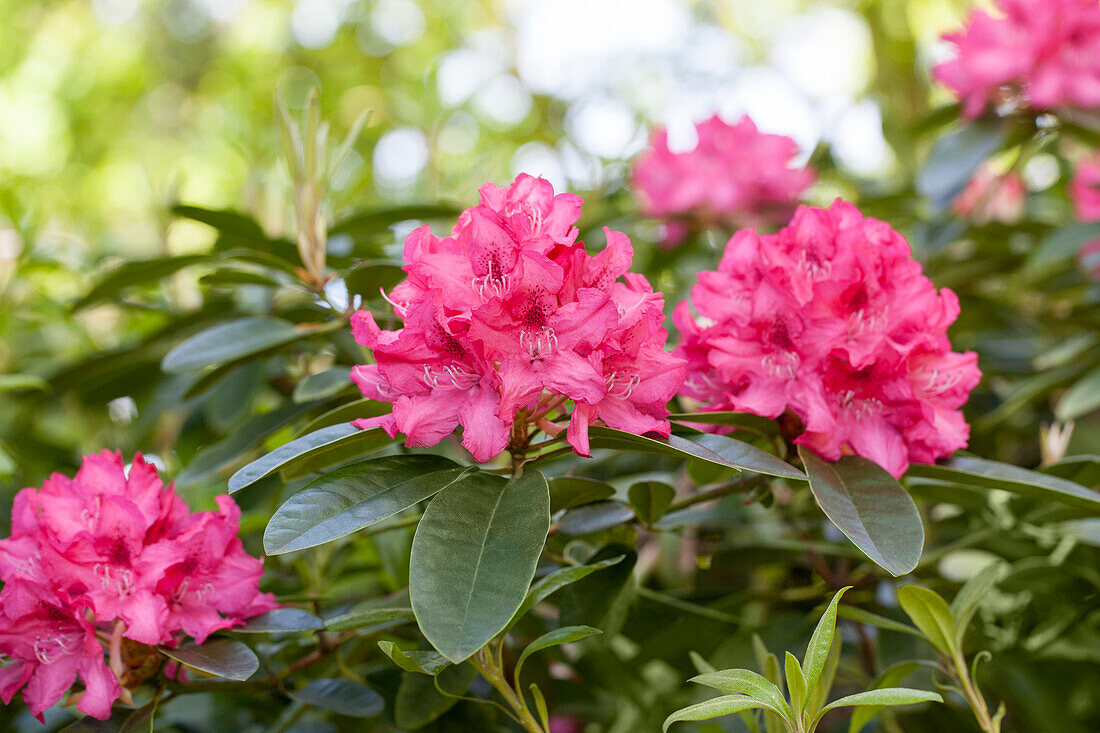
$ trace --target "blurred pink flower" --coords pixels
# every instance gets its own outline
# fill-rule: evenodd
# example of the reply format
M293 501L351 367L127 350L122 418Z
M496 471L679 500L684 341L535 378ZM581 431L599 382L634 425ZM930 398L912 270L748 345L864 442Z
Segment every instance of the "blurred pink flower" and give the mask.
M218 497L219 512L191 513L170 486L165 487L154 467L137 454L127 473L120 454L106 451L86 457L74 479L55 473L39 488L24 488L15 498L12 515L13 536L0 541L0 577L6 584L0 595L0 612L9 619L7 635L0 635L0 653L23 661L18 679L6 671L7 687L0 689L6 702L23 683L28 685L24 695L35 714L60 699L79 673L86 684L81 710L97 717L108 717L111 702L121 694L114 672L109 685L98 677L105 650L96 639L97 629L147 645L176 644L181 630L200 643L213 631L240 625L244 619L277 607L273 596L257 591L263 564L246 553L238 538L240 510L229 496ZM59 625L51 638L53 646L44 650L29 638L33 630L48 624L44 617ZM49 677L48 687L34 680ZM35 660L49 670L36 670Z
M789 225L771 236L743 230L730 239L717 271L700 273L689 300L678 304L673 319L683 335L677 353L688 361L688 377L681 394L699 402L702 409L744 411L774 418L789 412L798 417L805 431L796 439L831 461L852 452L872 459L899 477L911 461L930 462L967 445L968 429L959 410L980 378L975 353L954 354L945 331L958 315L958 300L949 289L938 292L922 272L901 235L883 222L863 216L854 205L839 200L828 209L800 207Z
M935 67L932 75L954 91L963 103L963 114L970 119L980 116L986 108L1010 99L1037 111L1066 106L1085 110L1100 107L1100 6L1093 0L997 0L997 12L994 16L982 10L973 11L964 29L943 37L957 47L956 57Z
M955 213L968 218L980 225L995 221L1006 224L1016 223L1023 215L1026 201L1026 189L1024 181L1018 174L1011 172L1001 175L995 174L989 165L983 165L974 174L964 189L955 199L952 206Z
M642 276L628 273L634 252L626 235L605 229L607 247L594 257L586 252L575 225L581 213L581 198L571 194L554 194L549 182L521 174L510 187L483 186L480 204L463 212L449 237L439 238L422 226L405 240L406 279L388 294L404 327L395 331L382 331L367 311L356 313L352 321L354 338L372 351L375 363L354 368L352 377L366 397L394 404L391 414L355 422L361 428L381 426L391 434L405 433L406 445L424 447L438 443L461 424L464 445L477 461L486 462L505 450L518 420L521 441L531 424L555 435L563 426L551 421L571 400L575 406L567 438L579 453L588 455L587 425L598 419L616 429L669 433L666 404L683 381L683 363L664 351L663 301Z
M645 216L666 219L666 244L673 246L680 243L690 231L689 223L699 226L721 224L733 228L786 222L803 191L813 183L816 174L811 167L791 167L791 161L798 153L797 144L789 137L760 133L751 119L745 116L735 126L726 123L717 115L695 125L699 142L691 151L673 154L668 146L667 131L657 127L652 135L650 148L634 163L633 178Z
M1100 154L1095 154L1076 163L1073 177L1069 185L1069 193L1074 203L1076 215L1079 220L1086 223L1100 221Z

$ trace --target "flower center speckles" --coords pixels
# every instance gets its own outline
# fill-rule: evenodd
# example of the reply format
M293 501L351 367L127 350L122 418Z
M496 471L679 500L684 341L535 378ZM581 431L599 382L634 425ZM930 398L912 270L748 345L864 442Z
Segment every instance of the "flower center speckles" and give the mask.
M552 354L557 347L558 340L552 328L544 328L538 331L522 330L519 335L519 342L522 349L526 351L532 361L537 361Z
M795 352L782 351L777 354L767 354L761 358L761 365L766 374L772 378L793 380L797 378L797 373L801 362L799 357Z
M81 643L80 638L70 635L51 635L36 636L33 646L35 656L39 662L45 665L51 665L64 656L72 655L80 649Z
M93 572L99 580L102 587L109 592L117 593L120 597L128 595L132 589L134 576L131 570L123 568L113 568L105 563L96 563L93 567Z
M424 366L423 382L434 390L446 389L467 390L477 385L480 381L480 375L456 363L441 367L433 367L429 365Z
M470 285L483 301L487 301L494 297L503 298L509 290L510 278L507 273L502 273L495 275L490 270L490 273L473 279Z
M839 399L841 408L848 411L855 420L881 413L884 409L884 405L880 400L873 398L857 398L854 391L849 389L844 391L839 394Z
M849 317L848 328L848 338L859 336L868 331L873 332L884 330L888 324L888 307L884 307L881 311L877 312L864 308L859 309Z
M640 377L636 374L628 375L619 371L613 371L605 376L605 380L608 397L620 399L628 399L640 382Z
M821 259L815 254L805 249L801 255L796 267L812 280L816 280L826 278L831 274L832 267L832 263L827 260Z
M938 369L933 368L924 375L924 390L929 393L938 395L943 393L955 386L961 380L961 375L959 371L955 370L946 371L942 372Z
M210 595L215 590L211 582L207 581L194 591L194 596L198 602L202 602L206 596Z

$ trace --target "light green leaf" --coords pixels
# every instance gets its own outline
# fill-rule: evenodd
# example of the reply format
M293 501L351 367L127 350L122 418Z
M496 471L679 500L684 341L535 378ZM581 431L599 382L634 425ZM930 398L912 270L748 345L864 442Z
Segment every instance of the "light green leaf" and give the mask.
M550 726L547 703L541 690L536 683L532 683L529 687L533 698L535 702L536 709L540 723L545 730L549 730Z
M577 626L568 626L553 630L538 637L525 648L515 663L514 672L514 678L518 687L522 665L531 655L545 649L580 640L595 635L603 634L602 630L587 626L579 625Z
M271 518L264 533L264 546L267 554L274 555L308 548L345 536L398 513L436 494L456 481L469 470L439 456L425 454L388 456L352 464L323 475L308 484L284 503Z
M45 380L37 376L26 374L0 374L0 393L12 391L28 390L47 391L49 388L49 383Z
M819 714L819 717L830 711L838 708L868 705L881 706L906 705L927 702L944 702L939 694L932 692L907 688L885 688L866 691L841 698L825 706Z
M811 450L800 447L799 452L810 478L811 490L823 512L869 558L895 576L905 575L916 567L923 549L924 535L923 521L915 504L906 490L886 471L872 461L858 456L846 456L832 463L822 460Z
M840 605L838 609L838 615L842 618L869 624L878 628L923 638L921 633L915 628L903 623L865 610L854 606Z
M950 605L950 611L955 620L957 633L956 644L961 650L964 637L973 618L985 597L1002 578L1006 567L1003 563L995 562L990 567L986 567L969 579L958 592Z
M346 716L363 718L376 716L386 707L382 696L372 688L351 680L330 678L313 680L300 690L290 692L289 696L297 702L318 707Z
M922 664L915 662L899 662L890 667L880 675L873 685L873 689L879 689L895 687L904 679L919 669ZM886 706L874 705L861 705L853 712L849 726L848 733L858 733L869 722L883 710Z
M383 624L391 624L395 622L415 622L415 616L410 608L370 608L357 611L351 611L328 619L325 623L325 628L332 631L342 631Z
M765 706L787 717L794 717L791 710L778 687L759 674L745 669L733 669L701 674L692 678L691 682L724 692L742 694L753 698L765 704Z
M829 605L819 621L810 639L804 659L803 666L808 692L816 690L821 680L834 639L838 605L841 598L851 586L847 586L839 590L833 597Z
M316 328L298 326L285 320L264 316L258 316L239 319L214 326L186 339L167 353L161 364L163 371L170 373L181 373L227 363L248 356L262 353L268 350L306 337L315 332Z
M434 651L403 651L391 641L379 641L378 645L382 652L392 660L397 666L406 671L432 676L437 675L452 664L449 659Z
M411 547L410 592L413 609L423 634L435 648L456 663L465 660L502 630L525 599L549 530L549 489L543 474L533 470L511 481L483 473L468 474L444 489L432 500L419 524Z
M517 621L537 604L561 588L583 579L594 572L614 565L624 560L621 555L588 565L573 566L561 568L552 572L532 585L523 602L505 628L511 628Z
M103 301L115 299L119 291L129 287L156 282L188 266L211 261L208 255L184 255L180 256L126 261L103 275L86 295L74 304L74 309L81 309Z
M802 669L796 657L788 651L785 655L784 665L787 687L793 712L792 718L801 718L804 712L809 691L809 688Z
M667 731L672 724L677 722L707 720L748 710L765 708L766 706L757 700L740 695L729 695L716 698L684 708L670 715L664 722L662 731Z
M210 675L238 681L248 680L259 668L259 660L249 647L238 641L226 638L213 638L200 645L189 643L173 649L158 646L159 651L166 656L188 667Z
M958 637L955 620L946 602L933 591L916 585L906 585L898 589L898 598L900 605L929 642L942 653L949 656L954 656L957 648L955 642Z

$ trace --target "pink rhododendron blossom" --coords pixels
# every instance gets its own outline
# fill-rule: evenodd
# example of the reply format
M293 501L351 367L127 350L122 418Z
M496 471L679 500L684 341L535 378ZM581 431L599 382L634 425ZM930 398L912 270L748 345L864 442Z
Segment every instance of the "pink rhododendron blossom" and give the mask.
M734 125L727 124L717 115L696 125L698 143L691 151L676 153L669 150L667 132L662 128L654 129L650 147L634 164L633 179L645 215L666 220L666 244L675 245L688 236L690 224L703 227L720 223L731 228L786 222L803 191L813 183L816 174L810 167L793 167L790 162L798 153L797 144L789 137L760 133L747 115Z
M933 76L954 91L963 103L963 114L971 119L981 115L986 108L1008 101L1037 110L1069 107L1088 110L1100 107L1100 5L1094 0L997 0L995 13L978 10L973 12L963 30L944 37L958 48L955 58L933 68Z
M201 644L211 632L240 625L244 619L277 607L273 596L257 591L263 563L247 554L238 538L240 511L229 496L217 497L219 512L191 513L170 485L165 487L154 467L137 454L127 473L120 454L107 451L86 457L74 479L55 473L39 488L26 488L16 495L12 515L12 537L0 541L0 613L6 620L0 634L0 653L18 661L0 671L0 695L7 703L19 688L35 716L59 700L79 675L85 686L78 708L98 718L109 717L111 703L125 693L118 677L123 665L115 650L111 670L104 666L104 650L96 633L145 645L176 644L182 631Z
M1100 221L1100 154L1095 154L1078 162L1075 168L1073 177L1069 185L1069 192L1075 206L1076 215L1079 220L1086 223Z
M407 446L425 447L436 444L462 425L464 446L482 463L511 447L524 447L532 427L557 435L572 403L567 439L578 453L589 454L588 425L598 420L616 429L669 435L666 405L684 380L684 363L664 351L663 300L641 275L628 273L634 252L626 235L605 229L607 247L593 257L577 239L582 200L573 194L555 194L548 181L521 174L510 187L483 186L479 205L463 211L450 236L437 238L426 225L407 236L404 253L407 278L388 294L404 327L384 332L366 310L352 316L353 336L373 353L375 364L356 366L351 376L366 397L394 404L390 415L356 421L359 428L382 426L391 435L404 432Z
M995 174L989 165L984 165L977 170L961 193L957 196L952 205L953 210L961 216L969 218L979 225L994 222L1012 224L1019 220L1024 212L1026 200L1026 188L1024 180L1018 174L1011 172L1001 175Z
M717 271L700 273L689 300L678 304L673 317L683 336L676 353L687 359L689 375L681 394L698 402L702 409L743 411L774 418L788 413L798 417L804 430L796 439L831 461L851 452L872 459L899 477L911 462L931 462L966 445L969 430L959 410L980 378L975 353L953 353L945 331L960 313L957 298L948 288L937 292L914 259L904 238L885 223L862 215L854 205L839 200L828 209L800 207L789 225L770 236L743 229L730 239Z

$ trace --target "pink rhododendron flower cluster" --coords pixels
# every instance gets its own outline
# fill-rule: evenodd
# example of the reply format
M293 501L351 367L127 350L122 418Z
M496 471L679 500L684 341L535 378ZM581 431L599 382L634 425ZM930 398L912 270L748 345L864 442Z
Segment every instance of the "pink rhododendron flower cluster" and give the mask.
M684 380L684 363L664 351L663 300L642 275L628 273L634 252L626 235L605 229L607 248L593 257L577 239L582 200L573 194L555 194L548 181L521 174L510 187L483 186L479 204L463 212L449 237L437 237L424 225L407 236L404 252L406 278L389 296L404 324L398 331L382 331L369 312L359 311L352 319L357 342L371 349L376 364L355 367L352 376L366 397L393 403L392 414L356 422L361 427L383 426L391 436L403 432L408 446L433 446L462 424L464 445L477 461L485 462L512 446L525 445L531 424L555 435L562 427L551 421L571 400L574 405L566 437L579 454L589 454L588 426L597 419L616 429L669 434L666 405Z
M999 13L991 14L979 9L973 13L964 29L944 37L958 48L956 57L935 67L932 75L954 91L963 103L963 114L971 119L979 116L988 106L1011 100L1036 110L1045 110L1065 106L1082 109L1100 108L1100 5L1094 0L996 0Z
M263 563L245 552L238 537L240 510L230 496L217 496L219 511L191 513L170 485L164 486L154 467L137 454L127 474L120 454L107 451L86 457L74 479L55 473L39 488L27 488L16 494L12 516L12 537L0 541L0 620L0 653L13 661L0 669L0 697L7 704L20 688L32 713L42 719L42 712L62 698L80 676L84 686L76 707L83 713L106 720L114 700L130 695L125 684L131 681L123 651L124 647L178 643L182 632L201 644L212 632L237 626L244 619L277 607L273 596L257 591Z
M975 353L953 353L945 331L960 313L956 296L948 288L937 292L914 259L904 238L885 223L862 215L854 205L839 200L828 209L800 207L789 226L770 236L743 229L730 239L717 271L700 273L689 302L678 304L673 319L684 336L677 352L688 360L689 377L681 394L698 401L703 409L744 411L774 418L788 412L800 419L805 431L796 439L830 461L852 452L871 459L899 477L911 462L931 462L967 445L969 429L959 410L980 378Z
M688 235L689 222L699 226L721 224L734 228L787 221L803 191L815 181L815 173L811 167L791 167L791 161L798 153L797 144L789 137L760 133L747 115L734 125L727 124L717 115L696 125L698 141L694 149L681 153L670 152L666 129L658 128L653 132L650 149L634 164L633 181L640 195L642 210L647 216L669 220L666 226L667 244L676 245Z
M952 205L953 210L958 214L971 219L978 224L985 224L993 221L1007 224L1015 223L1023 215L1026 202L1026 187L1023 178L1012 171L1002 175L994 173L989 165L984 165L976 171L962 192L957 196Z
M1069 185L1069 194L1074 203L1076 216L1082 222L1089 223L1100 221L1100 154L1094 154L1076 163L1074 174Z

